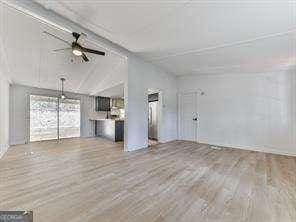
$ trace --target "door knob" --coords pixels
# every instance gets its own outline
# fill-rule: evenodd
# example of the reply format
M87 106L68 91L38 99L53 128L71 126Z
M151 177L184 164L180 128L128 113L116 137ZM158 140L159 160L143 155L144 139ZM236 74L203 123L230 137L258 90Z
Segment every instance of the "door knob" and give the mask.
M193 121L197 121L197 118L193 118Z

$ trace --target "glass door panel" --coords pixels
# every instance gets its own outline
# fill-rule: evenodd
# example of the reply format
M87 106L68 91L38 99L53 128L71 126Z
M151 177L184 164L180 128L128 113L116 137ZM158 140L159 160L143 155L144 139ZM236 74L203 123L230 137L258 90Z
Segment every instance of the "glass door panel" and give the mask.
M80 100L69 99L59 100L59 134L60 138L80 137Z
M53 97L30 95L30 142L37 141L58 139L58 118L57 114L58 102L58 98Z

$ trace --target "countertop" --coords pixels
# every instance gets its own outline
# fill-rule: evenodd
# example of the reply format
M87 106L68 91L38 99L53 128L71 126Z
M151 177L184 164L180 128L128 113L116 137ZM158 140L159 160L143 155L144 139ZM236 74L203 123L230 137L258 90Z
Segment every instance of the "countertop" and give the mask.
M95 118L90 118L91 121L124 121L124 119L109 119Z

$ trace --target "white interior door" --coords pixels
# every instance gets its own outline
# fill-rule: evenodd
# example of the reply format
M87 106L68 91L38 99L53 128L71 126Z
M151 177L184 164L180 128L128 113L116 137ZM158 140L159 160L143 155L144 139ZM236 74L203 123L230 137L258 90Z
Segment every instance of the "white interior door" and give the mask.
M181 93L179 99L179 137L181 140L196 141L196 143L198 139L197 136L197 121L197 93Z

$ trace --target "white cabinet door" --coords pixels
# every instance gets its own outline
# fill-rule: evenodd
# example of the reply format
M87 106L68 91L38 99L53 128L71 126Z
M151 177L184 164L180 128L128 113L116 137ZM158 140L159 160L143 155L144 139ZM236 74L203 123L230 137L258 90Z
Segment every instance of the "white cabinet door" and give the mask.
M198 140L197 135L197 129L198 125L197 116L197 93L184 93L179 95L179 139L184 140L192 141L196 141Z

